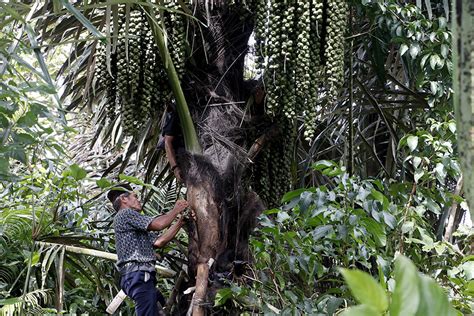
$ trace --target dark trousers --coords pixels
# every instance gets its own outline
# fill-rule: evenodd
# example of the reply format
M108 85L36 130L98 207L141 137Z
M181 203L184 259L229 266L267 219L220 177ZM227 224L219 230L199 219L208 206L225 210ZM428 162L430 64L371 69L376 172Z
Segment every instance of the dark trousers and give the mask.
M122 275L120 285L126 294L135 301L135 309L137 316L155 316L159 315L160 307L158 307L157 302L160 302L161 306L165 306L165 301L163 296L156 288L156 272L134 271Z

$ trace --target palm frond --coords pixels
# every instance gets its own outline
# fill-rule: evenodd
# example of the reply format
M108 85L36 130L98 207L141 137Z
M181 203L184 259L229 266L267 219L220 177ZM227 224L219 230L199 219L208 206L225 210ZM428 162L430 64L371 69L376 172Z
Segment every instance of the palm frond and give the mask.
M20 310L27 315L40 315L44 314L42 306L49 304L53 301L52 296L53 292L49 289L39 289L27 293L23 296L19 297L15 297L4 299L0 299L0 305L4 305L0 309L0 315L9 316L20 315ZM22 309L22 304L24 305Z

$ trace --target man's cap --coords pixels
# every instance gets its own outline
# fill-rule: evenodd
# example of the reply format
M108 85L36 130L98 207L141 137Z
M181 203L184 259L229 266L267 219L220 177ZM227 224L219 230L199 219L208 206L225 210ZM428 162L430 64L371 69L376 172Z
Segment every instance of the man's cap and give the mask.
M111 188L107 194L107 198L113 203L120 195L126 192L130 192L133 191L132 187L128 184L119 184L112 188Z

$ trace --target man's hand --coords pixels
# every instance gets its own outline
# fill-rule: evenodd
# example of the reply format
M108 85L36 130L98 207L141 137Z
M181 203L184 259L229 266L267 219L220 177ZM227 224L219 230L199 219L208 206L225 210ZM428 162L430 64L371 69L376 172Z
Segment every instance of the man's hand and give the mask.
M174 174L176 179L179 183L182 183L183 181L181 173L181 169L177 166L176 166L173 171Z
M147 228L147 230L154 231L158 231L163 229L168 228L178 215L182 213L188 206L189 205L187 201L185 200L178 200L175 205L173 209L165 214L154 218ZM179 225L178 228L180 227Z
M189 205L187 201L185 200L178 200L175 205L174 208L175 211L179 213L182 213Z
M195 212L194 209L190 209L190 216L195 222L197 219L197 217Z

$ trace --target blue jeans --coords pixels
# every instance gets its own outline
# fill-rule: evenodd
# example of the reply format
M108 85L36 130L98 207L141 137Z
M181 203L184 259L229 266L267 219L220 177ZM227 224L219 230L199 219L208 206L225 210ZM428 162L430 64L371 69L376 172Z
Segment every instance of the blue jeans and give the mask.
M156 302L160 302L163 307L166 304L163 296L156 288L156 277L155 279L156 272L134 271L122 275L120 284L125 293L136 302L135 309L137 316L152 316L159 315L159 308Z

